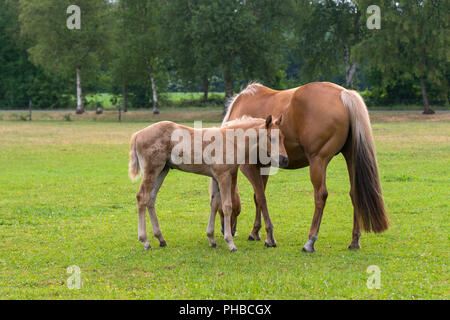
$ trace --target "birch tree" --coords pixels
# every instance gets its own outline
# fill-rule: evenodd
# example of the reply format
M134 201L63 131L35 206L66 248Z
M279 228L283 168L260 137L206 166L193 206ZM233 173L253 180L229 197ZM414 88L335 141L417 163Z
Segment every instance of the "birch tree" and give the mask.
M85 79L89 79L93 73L99 70L102 59L108 56L108 51L110 35L108 14L110 3L106 0L77 0L77 6L73 6L73 1L65 0L19 0L20 12L21 35L29 44L29 52L31 61L36 65L51 73L76 80L77 113L84 113L83 96L83 86Z
M139 70L140 75L145 75L148 79L150 84L152 93L153 113L159 114L158 95L158 89L156 76L162 67L162 59L164 55L161 32L161 18L160 13L162 0L121 0L120 3L123 21L126 21L126 28L124 32L126 39L123 45L129 55L131 64L127 67L131 69Z

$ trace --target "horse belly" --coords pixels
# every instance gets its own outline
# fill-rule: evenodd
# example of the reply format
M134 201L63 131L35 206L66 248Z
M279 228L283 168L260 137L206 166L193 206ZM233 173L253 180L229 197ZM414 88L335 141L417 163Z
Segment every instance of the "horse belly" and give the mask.
M303 149L298 143L294 143L290 144L289 142L285 142L285 146L288 157L289 162L287 167L284 169L296 169L303 168L309 166L309 162Z

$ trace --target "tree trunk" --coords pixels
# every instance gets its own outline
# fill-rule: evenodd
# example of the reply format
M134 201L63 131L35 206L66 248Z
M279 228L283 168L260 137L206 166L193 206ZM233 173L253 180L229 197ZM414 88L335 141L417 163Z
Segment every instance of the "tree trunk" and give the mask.
M207 76L204 76L203 81L203 91L204 93L203 100L206 101L208 100L209 86L209 80Z
M82 92L81 77L81 67L77 65L76 72L77 92L77 105L76 112L77 114L81 114L84 113L84 109Z
M353 86L353 81L354 75L356 71L356 62L351 63L350 60L350 51L348 45L344 45L344 57L346 76L346 88L352 88Z
M158 102L157 91L154 76L152 65L148 62L150 81L151 81L153 100L153 114L159 114L160 112L158 108Z
M224 75L225 92L225 96L226 100L229 100L233 95L233 82L232 78L231 69L229 66L225 66L223 71Z
M421 84L421 88L423 101L423 105L424 109L423 114L433 114L435 113L430 107L427 95L424 76L421 76L420 78Z
M123 104L124 110L122 111L127 112L127 87L125 82L124 80L122 86L123 100Z

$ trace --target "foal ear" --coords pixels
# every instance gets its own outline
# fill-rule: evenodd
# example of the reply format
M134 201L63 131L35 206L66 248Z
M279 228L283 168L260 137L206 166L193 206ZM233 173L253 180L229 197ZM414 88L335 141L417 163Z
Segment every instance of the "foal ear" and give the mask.
M271 125L272 121L272 115L269 115L266 119L266 128L270 128L268 127Z

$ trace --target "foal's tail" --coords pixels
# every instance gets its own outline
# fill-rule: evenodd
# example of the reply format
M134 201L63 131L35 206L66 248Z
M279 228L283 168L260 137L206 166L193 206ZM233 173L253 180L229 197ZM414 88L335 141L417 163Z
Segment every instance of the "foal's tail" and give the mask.
M341 95L343 103L347 108L350 114L352 147L352 184L354 205L356 214L358 215L361 227L365 231L379 233L388 229L389 223L385 210L379 176L373 136L368 111L363 99L356 91L348 90L342 90Z
M130 143L130 151L129 172L129 176L133 181L137 180L140 176L140 173L141 169L140 165L136 148L136 142L137 134L139 133L135 133L132 137Z

